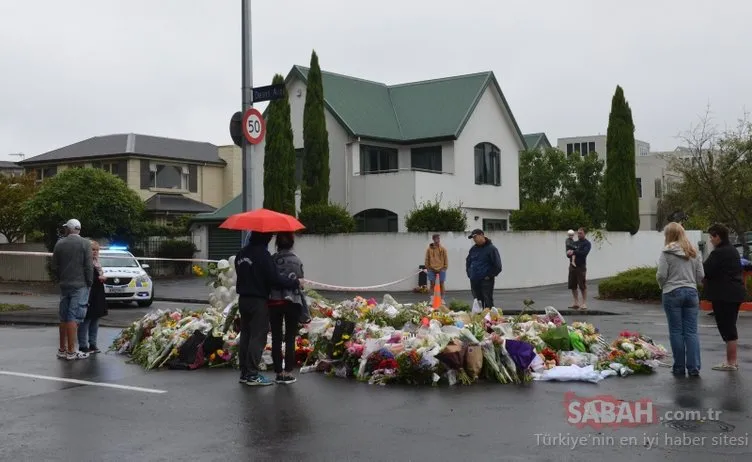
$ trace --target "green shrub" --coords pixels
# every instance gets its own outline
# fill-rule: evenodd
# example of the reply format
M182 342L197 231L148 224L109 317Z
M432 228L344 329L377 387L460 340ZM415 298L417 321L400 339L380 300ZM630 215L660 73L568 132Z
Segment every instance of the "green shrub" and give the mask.
M514 230L522 231L545 230L557 231L561 230L576 229L580 227L590 228L592 223L586 212L580 206L570 206L558 207L551 203L540 203L529 202L522 205L520 210L512 211L510 218L510 222Z
M455 299L450 301L449 306L450 310L457 312L463 311L465 312L470 311L471 307L469 303L465 301L461 300L457 300Z
M325 235L332 234L349 233L355 231L355 220L344 207L336 204L313 204L301 210L298 218L306 228L303 232L311 234L320 234Z
M192 259L197 249L194 243L190 241L173 239L169 240L166 240L161 243L157 253L158 258L177 259ZM191 264L191 262L176 261L177 262L172 262L175 270L176 275L183 275Z
M433 202L426 202L408 213L405 218L405 226L409 232L431 232L435 231L454 232L464 232L467 228L467 223L466 214L459 205L450 205L446 208L442 208L438 199Z
M598 288L600 299L624 299L647 300L661 300L661 290L658 285L656 278L657 267L640 267L627 270L600 282Z

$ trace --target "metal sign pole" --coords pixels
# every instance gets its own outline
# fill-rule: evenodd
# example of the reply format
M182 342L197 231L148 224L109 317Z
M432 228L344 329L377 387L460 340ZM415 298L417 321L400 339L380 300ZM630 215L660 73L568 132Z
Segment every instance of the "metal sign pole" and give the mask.
M252 29L251 0L242 0L242 108L244 115L247 110L253 106L253 86L252 63ZM242 211L245 212L253 209L252 193L253 175L253 156L254 146L244 138L242 145L242 160L243 164L242 175ZM242 241L244 244L248 232L243 231Z

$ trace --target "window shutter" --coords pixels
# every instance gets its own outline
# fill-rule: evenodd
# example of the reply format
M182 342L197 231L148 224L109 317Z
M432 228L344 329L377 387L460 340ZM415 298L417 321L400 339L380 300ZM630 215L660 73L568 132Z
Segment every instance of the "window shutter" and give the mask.
M188 170L189 180L188 178L189 184L189 192L196 193L198 192L197 165L189 165Z
M140 164L140 189L149 189L150 185L150 161L141 159Z
M494 156L494 173L495 183L493 183L497 186L500 186L501 184L500 157L500 153L495 151Z

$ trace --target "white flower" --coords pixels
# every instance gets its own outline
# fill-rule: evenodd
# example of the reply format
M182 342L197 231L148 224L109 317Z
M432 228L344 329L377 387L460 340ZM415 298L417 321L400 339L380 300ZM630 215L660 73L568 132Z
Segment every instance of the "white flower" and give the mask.
M640 358L638 359L643 359L646 357L646 353L645 350L641 349L637 349L635 352L635 357Z
M621 348L625 351L630 352L634 352L635 350L635 348L633 344L628 342L624 342L621 344Z
M221 271L228 270L230 267L228 260L222 259L217 264L217 269Z

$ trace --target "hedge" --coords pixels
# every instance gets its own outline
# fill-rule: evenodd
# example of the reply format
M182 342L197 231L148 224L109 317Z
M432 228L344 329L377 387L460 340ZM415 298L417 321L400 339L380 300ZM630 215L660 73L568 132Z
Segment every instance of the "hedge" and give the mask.
M623 299L650 300L660 300L662 292L657 282L656 277L657 267L638 267L620 273L599 283L598 290L600 299Z

